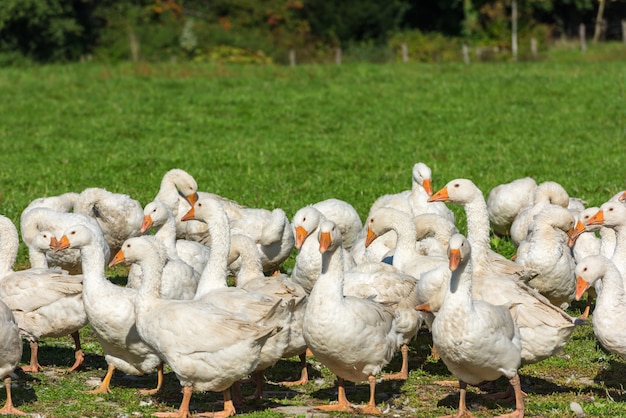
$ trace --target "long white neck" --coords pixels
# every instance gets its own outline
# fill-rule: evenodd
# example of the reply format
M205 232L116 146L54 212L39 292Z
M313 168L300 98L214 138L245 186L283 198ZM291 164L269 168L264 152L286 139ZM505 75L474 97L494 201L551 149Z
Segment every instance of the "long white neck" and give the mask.
M164 203L171 211L175 218L178 214L179 201L180 197L178 191L174 183L170 180L166 178L163 178L159 191L154 200L158 200Z
M214 215L217 218L207 223L211 240L211 249L208 262L204 269L200 278L194 299L201 298L213 289L227 287L226 279L228 272L227 268L228 256L230 249L230 229L228 219L224 211L220 211Z
M393 265L400 270L403 271L408 262L415 257L417 244L416 239L416 230L415 225L411 219L407 216L394 217L390 224L390 228L396 232L397 236L396 248L394 252Z
M163 262L155 251L149 251L144 253L138 263L141 268L142 281L137 293L137 297L136 301L137 305L141 305L142 302L153 298L159 298L163 271Z
M471 258L474 272L482 272L488 270L488 255L490 250L489 227L489 219L487 207L485 200L481 193L477 190L473 199L464 205L467 221L467 238L471 247Z
M234 236L231 242L231 259L235 259L239 257L241 261L241 266L237 274L237 283L238 287L245 287L250 281L263 276L263 269L261 261L258 256L258 252L256 246L252 240L242 236L241 239L236 240Z
M613 228L615 231L616 239L616 243L614 252L611 259L619 271L623 279L626 280L626 225L618 225Z
M445 296L444 303L440 309L440 314L449 309L456 313L459 306L465 307L470 310L473 302L471 293L472 283L472 261L468 259L462 261L459 265L456 270L452 272L449 284L449 288Z
M83 288L83 296L88 297L100 287L115 286L114 284L106 280L104 268L105 262L105 257L103 247L97 243L91 243L80 248L81 255L82 267L84 279Z
M624 283L619 271L612 268L607 268L602 279L602 290L598 293L597 302L597 306L601 305L603 309L608 309L608 311L616 312L613 308L617 308L617 311L623 309L623 305L626 297L626 292L624 289Z
M341 247L330 250L321 255L322 259L322 264L321 273L317 281L310 294L308 303L325 305L327 303L343 303L344 262L343 257L343 252Z
M10 219L4 216L0 216L0 278L13 271L13 266L16 260L19 244L19 238L17 229Z
M176 222L173 217L169 216L163 225L159 227L155 234L155 238L161 242L162 242L167 252L167 256L172 259L179 257L176 251Z

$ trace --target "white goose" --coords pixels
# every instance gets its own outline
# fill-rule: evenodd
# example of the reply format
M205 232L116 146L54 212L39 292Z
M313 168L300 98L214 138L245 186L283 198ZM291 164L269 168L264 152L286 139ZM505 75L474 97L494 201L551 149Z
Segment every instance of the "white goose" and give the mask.
M119 249L121 245L127 238L139 235L141 226L143 219L143 210L141 204L136 200L125 194L114 193L102 188L89 188L82 191L79 195L76 203L75 212L87 215L95 219L102 229L105 239L111 250L112 255Z
M182 239L176 239L176 221L172 213L166 205L160 201L156 200L146 205L144 209L144 218L140 232L144 233L152 227L156 229L154 236L158 240L165 246L168 257L172 259L178 257L191 266L196 271L201 274L205 267L209 259L210 251L208 247L198 242Z
M529 364L540 361L558 353L570 338L578 321L548 301L545 297L522 281L522 279L531 277L537 272L527 271L517 264L492 251L490 247L489 233L489 221L486 203L481 191L470 179L457 179L451 181L431 197L430 199L464 205L467 221L467 237L472 249L471 254L473 269L473 290L475 298L482 299L495 305L512 304L514 308L511 313L516 324L520 330L522 345L522 363Z
M162 363L157 352L143 341L137 332L134 308L137 291L130 288L118 286L106 279L104 270L105 240L101 231L95 231L83 225L77 225L66 230L54 250L61 251L67 248L76 248L80 249L83 266L84 284L82 297L86 313L91 327L95 332L103 350L108 369L100 387L89 393L106 393L110 391L109 387L113 372L117 369L132 375L141 375L153 372L156 368L158 373L156 389L142 392L148 394L154 394L161 388L163 376Z
M137 236L126 241L116 256L116 260L140 263L144 277L136 297L135 310L139 335L162 357L173 370L183 388L183 399L178 411L174 413L162 412L154 415L161 416L190 417L189 404L193 391L222 391L224 398L223 410L209 416L230 417L236 413L230 394L230 386L254 371L260 361L261 351L268 338L280 330L284 318L279 308L280 302L276 303L263 319L251 321L232 311L219 308L205 299L189 300L165 300L160 298L159 279L162 275L157 262L148 260L156 254L151 241Z
M81 223L96 229L100 229L99 224L91 217L83 214L60 212L50 208L44 207L33 207L22 212L20 223L20 227L22 238L29 251L29 260L32 268L53 268L58 267L66 271L71 274L82 274L82 267L79 250L69 250L62 253L54 253L48 248L44 248L33 245L33 241L41 231L50 231L56 237L60 237L66 228ZM106 254L106 260L108 260L110 255L108 243L105 248Z
M30 202L23 212L24 213L31 209L38 207L44 207L60 212L64 212L66 213L73 212L77 202L79 194L74 192L69 192L57 196L53 196L37 198Z
M549 299L555 305L565 309L574 298L575 294L575 261L568 244L569 238L568 232L574 228L575 222L574 217L568 209L550 205L540 211L533 219L526 237L518 246L516 263L539 273L535 277L528 279L527 283Z
M367 406L361 409L359 413L380 415L381 411L376 406L374 397L376 380L376 376L392 358L398 344L392 312L372 300L345 296L343 290L343 251L338 251L341 247L341 233L332 221L326 221L321 224L318 238L323 259L322 272L309 297L303 324L303 334L308 346L316 358L338 377L338 403L315 407L327 411L354 411L345 395L344 379L357 382L368 380L370 388L370 398Z
M592 319L594 333L603 347L612 352L626 358L626 293L624 289L622 277L614 264L607 258L601 255L593 255L585 258L576 267L577 284L576 299L579 300L586 290L600 281L602 290L598 295Z
M534 193L532 205L526 207L521 210L512 222L510 229L510 233L511 239L515 246L525 239L530 225L535 215L541 211L546 205L555 205L567 208L569 204L569 196L563 187L558 183L550 181L546 181L538 185Z
M501 184L495 187L489 192L487 200L487 206L489 215L489 219L494 232L498 235L509 235L511 224L520 211L524 208L531 205L533 201L533 196L537 185L534 179L530 177L524 177L513 181L509 183Z
M525 409L519 376L517 371L521 364L521 345L519 332L507 307L493 305L485 301L474 299L472 295L472 263L470 259L470 245L464 236L457 234L450 239L450 254L449 267L452 273L445 297L432 325L432 334L433 342L446 366L459 379L460 393L459 409L456 417L464 416L467 412L465 397L467 383L476 385L482 382L495 380L501 376L507 376L515 393L516 407L515 412L506 416L523 417Z
M21 367L24 371L39 372L42 368L38 361L38 341L44 337L59 337L71 334L75 342L75 361L69 371L75 371L82 363L84 358L77 331L88 323L82 300L83 276L66 274L57 270L39 269L28 269L14 272L12 268L16 258L19 244L17 229L8 218L0 215L0 300L4 301L13 312L23 337L29 341L31 350L30 365ZM40 237L33 240L43 239Z
M313 204L300 209L294 216L292 222L295 231L296 243L296 248L300 248L304 240L308 235L316 233L320 222L327 219L333 221L341 231L345 250L350 251L363 225L358 213L352 205L342 200L331 198Z
M18 365L22 355L22 345L19 328L10 308L0 300L0 378L4 379L6 391L6 403L0 410L0 415L25 415L25 413L14 407L11 394L11 375Z

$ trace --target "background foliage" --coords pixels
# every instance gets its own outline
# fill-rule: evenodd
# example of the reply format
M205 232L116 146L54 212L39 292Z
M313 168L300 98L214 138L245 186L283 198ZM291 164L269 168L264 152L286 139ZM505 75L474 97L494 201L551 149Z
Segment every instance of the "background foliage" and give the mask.
M5 0L0 3L0 65L13 65L34 62L44 63L95 59L107 62L128 60L139 61L168 61L186 59L211 61L213 49L234 48L236 61L257 62L255 57L261 54L269 59L261 62L288 62L289 50L297 50L299 62L322 62L331 60L336 47L341 47L348 59L377 61L394 59L394 48L398 39L411 40L410 49L417 52L410 59L432 61L434 55L447 59L442 49L457 51L460 43L508 50L511 34L511 0L396 0L381 2L377 0L351 0L339 2L320 0ZM577 37L580 23L586 24L588 36L593 34L599 3L595 0L515 0L518 4L519 16L518 23L520 44L526 45L532 35L544 48L556 39ZM621 20L626 17L626 0L605 1L603 39L619 39L622 35Z

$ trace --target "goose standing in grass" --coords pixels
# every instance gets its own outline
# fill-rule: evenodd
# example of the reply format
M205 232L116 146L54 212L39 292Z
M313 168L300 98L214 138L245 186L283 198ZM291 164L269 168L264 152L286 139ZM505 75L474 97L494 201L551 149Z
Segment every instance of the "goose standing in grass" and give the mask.
M182 239L176 239L176 221L173 214L163 202L156 200L146 205L144 209L144 218L140 233L145 233L153 226L156 230L154 237L164 245L168 256L171 260L178 257L193 268L197 272L201 274L205 267L209 259L210 251L208 247L198 242Z
M502 376L507 377L515 393L516 411L506 416L523 417L525 409L518 371L521 364L521 344L519 332L507 307L493 305L485 301L474 299L472 295L472 263L470 259L470 244L464 236L457 234L450 239L449 252L449 267L452 273L446 295L432 325L433 343L437 348L441 358L451 372L459 379L460 397L457 416L464 416L468 412L465 399L467 384L477 385L485 381L492 381Z
M530 177L524 177L508 183L501 184L495 187L489 192L487 200L487 205L490 223L495 234L502 236L509 235L511 226L515 218L522 209L532 204L534 192L537 187L536 181Z
M118 262L124 261L141 263L143 275L141 286L137 293L135 304L137 330L142 339L156 351L174 371L183 389L183 399L177 413L161 412L154 415L164 417L190 417L189 403L193 391L222 391L224 398L223 410L209 416L226 417L234 415L236 411L231 399L230 388L232 384L253 372L259 363L262 349L269 338L281 329L283 318L278 301L263 319L253 321L243 318L238 313L221 309L204 299L186 301L160 299L159 281L162 274L159 263L148 260L156 254L152 243L143 236L126 240L114 260Z
M568 244L570 231L575 227L575 218L568 209L557 206L547 206L535 216L525 239L520 244L517 251L516 263L539 273L535 277L528 279L527 283L549 299L555 305L565 309L574 298L576 285L574 272L576 264Z
M0 215L0 299L11 309L20 328L22 336L29 341L31 352L30 365L21 367L24 371L35 372L41 371L42 367L38 361L38 341L45 337L59 337L72 334L75 344L75 362L68 371L75 371L82 363L84 358L79 339L78 330L87 324L87 317L82 299L83 283L83 275L71 275L58 270L41 269L33 268L14 272L12 267L16 260L19 243L18 233L14 224L6 217ZM45 232L33 240L43 239Z
M338 394L338 403L315 407L327 411L354 411L345 395L344 379L357 382L368 381L370 388L370 398L367 406L358 411L363 414L381 415L381 411L376 406L374 397L377 374L389 363L399 345L392 311L371 300L344 295L343 288L344 277L341 244L341 233L332 221L324 221L320 226L318 238L323 261L321 274L309 297L303 324L303 334L308 346L316 358L337 376Z
M108 393L111 379L116 368L130 375L141 375L157 371L157 385L155 389L141 392L147 394L154 394L161 388L163 377L162 363L157 352L142 340L137 331L134 307L137 290L116 285L105 278L104 262L106 242L101 231L95 231L83 225L77 225L67 229L55 247L54 251L61 251L70 248L80 248L84 281L82 298L87 316L91 327L95 332L103 350L108 369L100 387L89 393Z
M557 354L570 338L578 321L559 308L555 306L536 290L527 285L524 280L529 279L536 274L492 251L490 245L489 219L485 200L480 189L469 179L457 179L451 181L430 198L434 200L463 205L466 214L467 224L467 237L472 249L471 254L473 273L473 290L475 299L482 299L495 305L511 304L513 318L520 331L522 346L522 364L532 364Z
M56 237L60 237L66 228L81 223L96 229L100 229L99 224L91 217L83 214L75 213L60 212L50 208L44 207L34 207L23 211L20 220L20 227L22 238L29 251L29 260L32 268L40 268L44 269L57 267L67 271L70 274L82 274L82 265L80 257L80 251L76 250L70 250L59 253L55 253L48 248L44 248L33 245L33 241L41 231L50 231ZM110 255L108 243L105 248L107 262Z
M6 391L6 401L4 406L0 410L0 414L5 415L24 415L26 414L14 407L11 394L11 375L16 368L22 356L22 342L20 336L20 330L10 308L0 300L0 378L4 379Z
M626 285L626 206L620 202L610 201L600 205L600 210L587 221L587 225L596 225L610 228L615 232L616 242L613 254L609 257L620 273Z
M139 235L143 219L143 210L141 204L136 200L125 194L114 193L102 188L89 188L82 191L79 195L76 204L75 211L89 216L95 219L102 229L105 239L111 250L111 255L115 254L122 244L127 238Z
M576 300L580 299L584 293L598 282L601 282L601 290L597 297L592 319L594 333L603 347L612 352L626 358L626 294L621 276L615 265L607 258L601 255L593 255L585 258L576 267L577 284L576 293Z
M512 222L510 229L510 233L511 239L515 246L519 246L520 242L525 239L530 225L535 215L541 211L546 205L555 205L567 208L570 202L568 194L560 184L551 181L547 181L538 185L534 193L532 205L526 207L521 210Z

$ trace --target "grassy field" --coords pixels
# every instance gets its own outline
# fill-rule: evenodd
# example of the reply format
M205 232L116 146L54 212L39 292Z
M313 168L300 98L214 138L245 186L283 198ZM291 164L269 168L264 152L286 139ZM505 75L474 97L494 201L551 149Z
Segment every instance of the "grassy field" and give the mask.
M162 175L172 167L183 168L195 177L201 190L214 192L253 207L282 207L290 218L303 205L332 197L350 201L364 218L377 196L410 188L412 164L421 160L432 168L436 190L455 177L471 178L486 194L495 185L525 176L560 182L570 194L597 206L626 186L626 61L560 63L549 60L538 63L450 65L407 64L280 67L228 67L204 65L128 65L112 67L92 64L0 70L0 85L4 100L0 101L0 211L18 224L21 211L34 198L97 187L131 195L145 205L156 195ZM562 355L521 369L523 389L527 392L527 416L557 417L574 416L569 402L580 402L588 417L626 415L623 378L626 374L624 361L598 347L590 325L579 327ZM50 371L23 376L13 394L21 410L49 417L116 417L143 416L165 408L176 409L181 397L177 380L170 372L166 377L166 390L158 396L141 398L135 388L154 385L155 376L133 378L115 375L111 395L94 397L83 393L103 377L106 367L89 329L83 330L88 359L82 371L69 376ZM453 412L459 399L455 389L436 386L433 381L450 377L443 363L429 356L431 340L425 332L411 346L411 375L406 383L382 383L378 389L380 405L392 415L430 417ZM314 381L302 389L288 390L272 383L297 373L295 358L268 371L268 399L239 408L245 417L278 417L277 406L313 405L334 399L331 375L312 359ZM74 361L69 339L47 340L42 343L40 362L63 368ZM508 413L513 405L485 400L478 389L471 390L468 400L477 417ZM215 408L220 396L205 393L191 399L198 411ZM354 403L367 401L367 386L358 385L347 394ZM26 250L21 248L16 268L28 267ZM454 207L462 231L464 220L459 208ZM506 241L497 245L505 252L512 249ZM283 266L286 271L293 265L293 257ZM400 368L397 360L389 368Z

